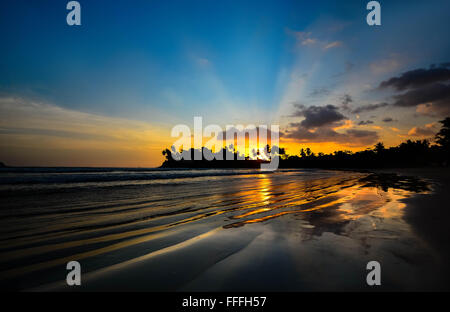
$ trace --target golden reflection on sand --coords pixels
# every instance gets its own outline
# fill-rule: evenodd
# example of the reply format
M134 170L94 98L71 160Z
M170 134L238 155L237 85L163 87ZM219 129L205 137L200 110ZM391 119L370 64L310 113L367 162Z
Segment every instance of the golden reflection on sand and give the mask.
M231 216L230 220L247 219L225 225L224 228L234 228L254 223L263 222L283 216L293 214L301 218L301 214L312 212L317 212L331 207L340 220L355 220L364 216L371 215L386 219L403 217L403 210L406 206L401 200L412 195L413 191L389 188L380 188L373 186L368 187L359 183L357 179L346 180L336 184L327 179L315 181L314 185L299 185L297 191L293 190L291 185L274 186L266 176L259 182L260 188L255 188L245 194L249 199L262 202L256 209L249 209L244 213ZM284 200L280 200L280 194L286 194ZM271 195L277 193L277 197Z

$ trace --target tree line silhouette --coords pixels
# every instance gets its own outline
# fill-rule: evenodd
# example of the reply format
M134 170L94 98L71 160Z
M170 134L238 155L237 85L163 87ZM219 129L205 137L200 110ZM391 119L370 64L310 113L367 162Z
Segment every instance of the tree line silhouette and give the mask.
M277 153L280 157L279 168L371 168L396 167L448 166L450 159L450 116L441 121L442 127L433 140L408 140L395 147L386 148L382 142L377 143L374 147L359 152L343 151L338 151L328 154L320 153L316 154L309 148L301 149L299 155L287 155L285 148L280 147ZM215 153L204 147L200 150L192 149L178 152L167 149L162 152L166 159L161 167L196 168L259 168L262 162L268 162L269 156L263 156L253 150L256 159L241 154L231 145ZM234 159L226 161L216 159L209 161L204 157L202 152L209 153L210 157L214 156L220 159ZM177 153L176 157L185 157L178 161L172 158L173 153ZM267 145L264 152L269 155L271 148ZM202 160L194 160L196 156Z

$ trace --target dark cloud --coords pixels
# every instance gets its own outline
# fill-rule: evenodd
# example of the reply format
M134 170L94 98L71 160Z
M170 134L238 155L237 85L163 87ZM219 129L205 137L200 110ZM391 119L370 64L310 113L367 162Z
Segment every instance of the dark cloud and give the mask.
M395 120L394 119L390 117L387 117L382 120L382 121L386 123L397 121Z
M348 110L350 109L349 104L353 102L353 101L352 97L348 94L346 94L342 96L341 101L341 106L344 110Z
M431 67L428 69L418 69L410 71L404 73L398 77L394 77L380 83L379 88L381 89L390 87L395 89L398 91L402 91L408 89L417 88L421 87L438 82L442 82L450 80L450 68L449 63L443 63L436 67Z
M302 127L308 129L332 124L341 121L348 119L344 115L339 112L337 107L333 105L321 106L315 106L305 107L304 105L294 104L296 110L292 116L293 117L304 117L305 119L300 123Z
M416 106L422 104L428 104L429 111L446 113L450 112L450 85L439 83L435 83L437 84L430 85L417 89L411 90L402 94L397 95L393 96L394 100L395 100L394 105L404 107L409 107Z
M448 100L450 96L450 85L438 83L433 85L413 90L394 96L395 101L394 105L407 107L410 106L415 106L421 104L437 101L444 100Z
M330 90L326 88L316 88L318 89L314 89L309 95L311 97L316 97L325 96L330 94Z
M431 68L441 67L446 68L450 67L450 62L444 62L446 63L435 64L431 64L430 67Z
M357 124L361 126L362 125L367 125L375 123L374 122L370 120L366 120L368 121L361 121Z
M438 65L432 65L427 69L418 69L405 72L398 77L394 77L382 82L378 88L392 88L398 91L404 91L403 93L399 93L392 96L393 105L400 107L416 107L416 112L420 114L430 115L441 114L445 115L450 113L450 63L442 63Z
M366 146L372 144L378 140L378 134L373 131L367 131L352 129L348 129L341 133L336 131L336 128L345 124L344 121L349 119L339 112L337 106L329 105L320 107L316 106L306 107L295 103L296 111L292 116L297 117L304 117L304 120L290 124L287 130L279 134L284 138L292 139L302 143L310 142L314 143L323 142L337 143L348 146Z
M370 145L378 141L379 137L377 133L373 131L369 131L352 129L348 129L343 133L339 133L329 127L316 128L314 132L302 126L301 123L293 123L288 130L282 133L282 137L293 139L298 142L303 143L311 142L316 143L324 142L337 143L348 146L365 146Z
M357 114L364 113L362 112L367 112L375 110L379 108L385 107L389 105L389 104L384 102L382 103L370 104L362 106L359 107L353 110L352 113Z

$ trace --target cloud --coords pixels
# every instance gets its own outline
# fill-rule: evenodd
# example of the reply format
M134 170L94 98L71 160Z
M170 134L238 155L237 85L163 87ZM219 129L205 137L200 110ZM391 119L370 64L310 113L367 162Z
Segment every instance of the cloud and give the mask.
M313 37L311 32L300 31L296 31L288 30L289 31L287 32L295 37L298 44L304 46L312 46L317 45L321 46L323 50L328 50L334 48L339 47L343 45L343 41L334 41L320 40L317 38Z
M206 58L200 57L196 59L196 61L199 66L206 67L210 65L211 64L210 60L209 60Z
M374 122L370 120L366 120L368 121L361 121L357 124L361 126L362 125L367 125L375 123Z
M159 165L162 157L160 150L174 139L169 136L168 130L139 121L87 113L64 108L51 104L18 97L0 97L0 155L7 163L17 165L28 165L51 166L55 165L104 166L112 165L119 166Z
M440 83L436 83L424 87L408 91L404 93L393 96L394 101L395 99L394 105L402 107L410 107L417 106L423 104L428 104L428 112L438 112L446 114L450 112L450 85Z
M147 144L153 140L146 137L149 134L161 130L144 122L130 120L81 112L60 107L55 105L17 97L0 98L0 111L3 117L0 121L0 128L3 133L9 133L33 135L51 137L64 137L68 140L72 138L75 139L88 139L92 141L98 140L106 144L112 142L118 145L122 144L128 140L136 140L143 144Z
M398 91L401 91L412 88L416 88L431 84L437 82L441 82L450 80L450 63L444 63L437 67L433 66L428 69L419 69L408 71L402 74L398 77L394 77L380 83L379 88L386 88L391 87Z
M433 65L426 69L417 69L405 72L397 77L393 77L380 83L378 89L382 89L391 88L397 91L405 91L405 92L393 95L392 98L395 106L404 107L416 107L416 112L426 115L432 115L437 113L442 114L450 114L450 63L443 63L437 66Z
M321 106L314 106L306 107L302 105L295 104L296 110L291 117L305 117L305 119L300 123L302 127L309 128L319 127L330 124L347 119L344 115L339 112L337 107L333 105Z
M342 109L347 110L349 110L350 109L349 104L353 102L353 101L352 97L348 94L346 94L342 96L341 101L341 105Z
M436 123L430 123L432 124L428 124L422 127L413 127L408 133L408 135L412 136L423 137L427 137L434 136L438 131L437 126L436 128Z
M281 137L303 143L309 142L314 143L328 142L333 143L338 143L343 145L356 147L361 146L366 146L372 144L378 140L378 133L371 131L352 129L352 122L339 111L337 107L332 105L322 106L315 106L305 107L304 105L294 104L296 110L292 117L305 117L302 121L289 124L288 129L281 133ZM342 132L337 132L337 130L345 130Z
M348 61L345 63L344 70L345 71L336 74L331 77L338 77L343 76L349 73L355 68L355 64Z
M385 102L381 102L383 103L368 104L368 105L361 106L353 110L352 111L353 114L360 114L360 113L372 111L380 108L388 106L389 104Z
M395 120L394 119L390 117L387 117L382 120L382 121L386 123L397 121Z
M330 43L329 43L324 46L324 50L327 50L333 48L342 46L342 42L340 41L335 41Z
M337 143L348 146L354 146L354 147L371 145L376 142L379 138L377 133L373 131L360 130L354 129L348 129L343 133L338 132L329 127L322 127L314 130L308 129L302 126L301 123L292 123L289 129L282 133L282 137L292 139L300 143L308 143L306 142L317 143L326 142L333 143Z
M371 72L377 75L380 74L388 73L394 71L398 68L400 67L401 63L397 55L392 55L391 57L373 62L370 65Z
M300 43L303 45L312 45L316 43L317 41L317 39L309 38L307 38Z
M373 131L362 130L352 129L348 129L347 132L348 139L356 139L357 142L349 143L353 145L356 143L359 145L368 145L373 143L377 141L379 137L377 133Z
M296 39L298 43L305 46L315 44L317 41L317 39L311 37L311 32L293 31L289 31Z
M317 88L312 91L309 95L311 97L316 97L325 96L330 94L330 90L327 88L323 87L321 88Z

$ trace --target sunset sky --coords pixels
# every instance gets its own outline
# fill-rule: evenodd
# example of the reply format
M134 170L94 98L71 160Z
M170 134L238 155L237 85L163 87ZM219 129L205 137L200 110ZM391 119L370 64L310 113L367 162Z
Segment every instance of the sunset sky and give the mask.
M161 151L177 140L169 135L176 124L193 125L193 116L202 116L204 125L280 125L282 146L291 154L297 154L300 148L309 147L315 152L329 152L339 149L356 151L369 147L380 141L391 147L405 140L431 138L439 129L438 121L450 115L450 20L448 16L450 1L381 1L382 26L370 26L366 23L367 1L167 1L81 0L81 26L67 26L66 21L66 1L31 1L16 0L0 2L0 160L8 165L29 166L119 166L142 167L159 166L163 159Z

